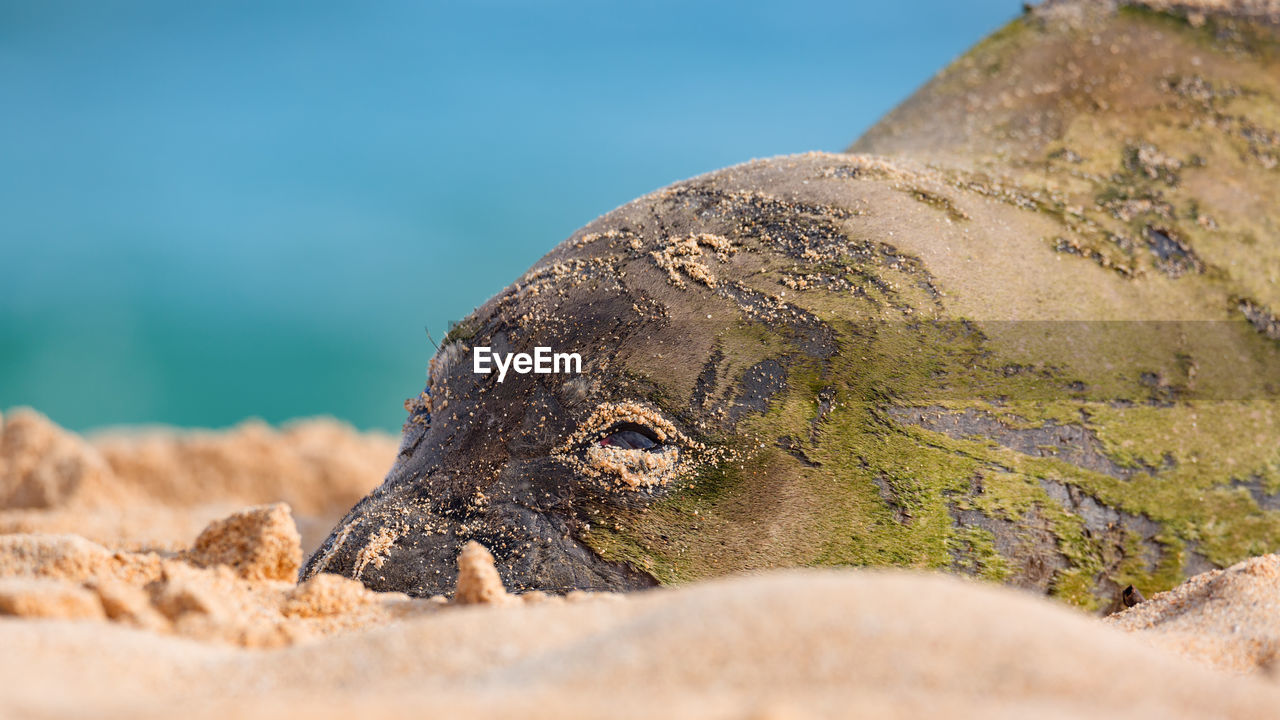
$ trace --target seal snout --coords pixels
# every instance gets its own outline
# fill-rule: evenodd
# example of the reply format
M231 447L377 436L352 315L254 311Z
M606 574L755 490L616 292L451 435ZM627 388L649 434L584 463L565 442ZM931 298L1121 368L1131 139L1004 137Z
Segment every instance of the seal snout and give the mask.
M576 589L641 588L657 584L649 575L603 560L573 536L571 523L557 511L534 509L514 499L487 500L482 503L452 501L427 504L417 495L393 491L368 497L353 509L302 569L301 579L327 572L357 579L373 590L398 591L421 597L450 594L457 581L456 559L467 542L478 541L493 553L494 563L505 586L515 592L534 590L565 592ZM437 488L436 498L447 496Z

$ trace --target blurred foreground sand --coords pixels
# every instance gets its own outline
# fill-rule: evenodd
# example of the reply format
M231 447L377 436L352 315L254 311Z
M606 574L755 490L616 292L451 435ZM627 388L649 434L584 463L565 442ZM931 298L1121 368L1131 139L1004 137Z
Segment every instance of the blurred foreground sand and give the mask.
M1040 597L947 576L895 571L787 571L628 595L510 596L503 591L486 551L474 544L463 551L456 601L371 592L351 580L323 575L297 587L293 580L304 549L290 506L315 544L334 518L379 481L395 452L394 438L356 433L333 422L314 421L280 431L252 424L221 433L99 437L87 443L29 411L6 414L0 437L0 717L390 717L394 716L537 717L918 717L928 712L947 717L1268 717L1280 707L1280 686L1273 679L1280 640L1280 556L1266 556L1202 576L1105 621L1092 618Z

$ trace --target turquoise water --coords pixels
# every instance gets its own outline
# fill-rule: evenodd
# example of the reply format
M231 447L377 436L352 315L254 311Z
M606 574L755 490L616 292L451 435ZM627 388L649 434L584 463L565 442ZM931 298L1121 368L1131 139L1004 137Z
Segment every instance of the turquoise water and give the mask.
M1019 12L1019 3L1005 1L884 3L477 2L277 3L68 2L0 3L0 408L31 404L74 430L137 422L220 427L253 415L272 422L329 413L361 427L399 428L403 399L421 389L434 336L512 280L557 242L596 215L667 183L748 159L814 149L839 150L944 64Z

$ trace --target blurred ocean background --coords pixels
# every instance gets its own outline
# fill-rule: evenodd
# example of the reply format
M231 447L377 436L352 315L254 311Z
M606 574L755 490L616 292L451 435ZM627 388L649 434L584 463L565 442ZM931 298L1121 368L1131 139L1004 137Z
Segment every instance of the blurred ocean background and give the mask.
M1013 0L882 2L692 2L514 1L242 2L0 1L0 408L29 404L76 431L124 423L222 427L252 416L273 422L328 413L362 428L399 429L403 400L421 390L434 337L515 278L574 229L628 200L672 182L752 158L811 150L838 151L958 54L1021 12Z

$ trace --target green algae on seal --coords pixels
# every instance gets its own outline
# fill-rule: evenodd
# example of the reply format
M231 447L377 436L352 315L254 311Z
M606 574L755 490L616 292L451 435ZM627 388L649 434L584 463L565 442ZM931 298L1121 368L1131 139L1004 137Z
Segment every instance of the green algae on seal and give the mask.
M1187 2L1167 10L1077 0L1037 8L961 58L854 146L881 156L816 153L751 162L674 185L625 205L580 230L453 330L431 362L427 392L410 401L401 453L383 485L353 509L302 571L347 574L375 589L430 595L452 589L458 549L473 539L491 549L503 581L511 590L630 589L774 567L888 565L952 570L1033 589L1087 608L1099 608L1131 584L1149 596L1198 571L1280 548L1280 234L1280 169L1280 57L1271 18ZM469 364L476 345L506 353L545 347L582 354L581 375L476 375Z

